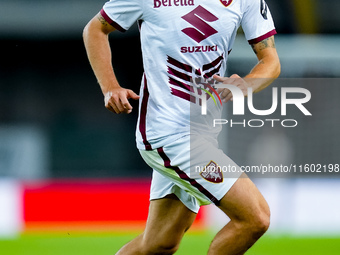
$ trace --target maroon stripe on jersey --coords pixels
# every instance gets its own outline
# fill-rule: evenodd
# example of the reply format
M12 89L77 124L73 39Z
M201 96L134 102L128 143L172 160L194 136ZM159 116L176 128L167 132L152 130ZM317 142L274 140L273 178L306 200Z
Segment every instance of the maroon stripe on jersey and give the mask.
M176 166L172 166L169 158L165 153L162 147L161 147L157 149L158 154L160 155L164 162L164 166L167 168L173 169L178 175L181 179L186 181L196 188L207 197L214 203L217 205L219 204L219 200L215 197L207 190L200 184L194 179L190 178L187 174L178 167Z
M143 97L141 105L140 115L139 126L139 130L141 134L143 141L146 150L152 150L152 148L150 144L147 140L146 133L146 120L147 108L149 96L149 92L147 86L147 80L145 74L144 75L144 82Z
M173 77L169 77L169 83L176 86L180 87L186 90L191 91L191 86L188 85L177 80L172 78Z
M195 105L196 103L196 97L194 95L190 95L190 102L194 103Z
M203 69L203 71L208 70L213 67L214 67L223 60L223 53L222 55L215 59L215 60L208 64L203 65L202 71Z
M220 63L217 67L213 69L209 72L204 74L204 77L207 78L211 78L213 75L218 73L220 69L222 63Z
M179 68L188 72L192 72L192 68L191 66L180 62L173 58L169 56L166 57L168 57L167 62Z
M173 75L181 79L186 81L190 81L191 79L192 78L188 75L178 71L168 66L168 73Z
M100 13L105 20L111 25L118 30L122 32L123 32L127 31L119 25L119 24L114 21L108 16L104 10L105 9L101 9Z
M262 41L263 40L269 38L269 37L274 35L278 33L276 31L274 28L273 30L257 38L255 38L251 40L248 41L250 45L251 44L255 44Z
M190 94L176 89L175 88L171 88L171 93L175 96L179 97L188 101L192 100L191 99Z
M141 29L141 25L142 27L143 20L138 20L138 24L139 32Z

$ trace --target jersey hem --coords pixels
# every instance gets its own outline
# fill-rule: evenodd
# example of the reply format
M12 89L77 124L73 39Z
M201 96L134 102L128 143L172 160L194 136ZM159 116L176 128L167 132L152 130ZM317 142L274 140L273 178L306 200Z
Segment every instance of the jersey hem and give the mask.
M256 38L249 40L248 41L249 44L255 44L262 41L263 40L269 38L269 37L274 35L277 34L276 30L274 29L265 34Z
M104 9L101 9L100 13L103 17L108 23L119 31L122 32L126 32L126 29L122 28L119 24L112 20L107 14Z

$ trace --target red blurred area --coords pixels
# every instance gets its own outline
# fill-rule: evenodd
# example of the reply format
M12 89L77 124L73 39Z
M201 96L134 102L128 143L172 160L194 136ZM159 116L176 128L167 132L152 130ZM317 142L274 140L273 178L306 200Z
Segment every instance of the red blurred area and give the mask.
M24 183L23 213L26 229L43 228L53 227L58 228L74 226L80 227L97 226L103 226L114 229L115 227L124 228L140 228L145 225L148 213L149 199L150 180L144 179L126 180L128 179L115 179L111 180L50 180L36 181ZM195 224L196 227L202 225L202 212L200 212L197 217Z

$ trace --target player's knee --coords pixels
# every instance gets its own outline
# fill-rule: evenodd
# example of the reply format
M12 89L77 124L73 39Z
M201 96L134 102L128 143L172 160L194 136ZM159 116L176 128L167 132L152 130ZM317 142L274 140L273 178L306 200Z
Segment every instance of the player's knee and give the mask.
M144 243L143 248L143 254L161 254L168 255L173 254L178 250L179 246L179 242L178 242L175 240L162 240L156 241L158 240L153 240L153 241L148 243Z
M259 208L255 209L244 217L238 217L232 218L232 220L237 228L243 231L245 232L243 233L248 233L250 238L256 240L260 238L268 229L270 224L270 212L269 208L266 203Z
M270 225L270 214L269 207L267 210L267 208L260 211L254 216L252 221L250 225L251 227L254 238L257 239L263 235L268 229Z
M268 229L270 225L270 215L268 214L263 213L258 217L257 226L256 224L258 232L261 234L265 233Z
M171 255L175 253L178 249L178 247L176 246L156 246L154 247L148 247L148 248L144 250L143 254L158 255L158 254L167 255Z
M171 243L172 242L165 242L167 243L163 243L158 247L159 253L156 254L173 254L178 250L179 246L179 244L175 242Z

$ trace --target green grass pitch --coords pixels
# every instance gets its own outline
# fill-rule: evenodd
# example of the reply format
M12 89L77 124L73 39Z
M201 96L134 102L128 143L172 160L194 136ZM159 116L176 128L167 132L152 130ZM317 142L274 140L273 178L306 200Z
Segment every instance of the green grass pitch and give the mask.
M112 255L124 244L137 235L136 233L84 233L61 232L53 234L49 233L34 233L24 234L15 239L0 239L0 254L5 255L101 255ZM340 238L315 238L277 237L266 235L257 242L250 251L246 255L334 255L340 255ZM206 254L209 244L213 238L213 234L206 232L192 232L186 234L182 242L179 251L175 254L184 255L202 255Z

